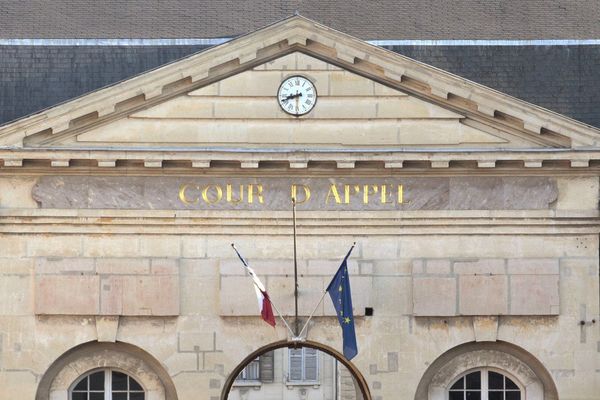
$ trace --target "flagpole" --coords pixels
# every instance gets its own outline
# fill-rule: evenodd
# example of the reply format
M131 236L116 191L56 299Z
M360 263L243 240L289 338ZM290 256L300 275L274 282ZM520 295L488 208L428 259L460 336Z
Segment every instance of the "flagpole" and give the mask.
M310 315L299 334L298 335L299 339L302 335L302 334L307 327L311 319L313 318L314 314L319 306L322 302L324 298L327 293L327 289L325 289L319 301L315 307L314 308ZM356 242L354 242L349 251L348 254L352 251L356 244Z
M292 336L293 338L293 332L291 328L277 307L272 301L269 296L269 299L268 299L270 303L278 314L280 318L283 322L284 324L287 328L289 332Z
M292 337L295 337L294 333L282 314L277 307L273 302L269 296L268 298L269 302L278 314L281 320L282 320L284 324L287 328ZM238 250L233 243L231 245L243 264L246 268L250 268L245 260L241 255ZM253 285L257 286L256 285L253 280ZM246 273L248 273L247 269L246 271L245 269Z
M299 337L298 330L299 325L298 314L299 314L298 309L298 285L297 262L297 254L296 231L296 201L294 197L292 197L293 219L293 246L294 268L294 275L295 287L294 291L295 303L295 337Z
M302 334L308 325L308 324L314 315L314 314L319 306L322 302L324 298L327 293L327 290L325 290L322 295L322 296L317 304L311 313L309 317L305 323L302 329L298 335L298 337L301 337Z

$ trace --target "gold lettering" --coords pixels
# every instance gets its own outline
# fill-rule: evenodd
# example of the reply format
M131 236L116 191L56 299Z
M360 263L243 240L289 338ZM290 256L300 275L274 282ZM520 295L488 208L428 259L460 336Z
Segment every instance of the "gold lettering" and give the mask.
M342 202L341 201L337 188L335 184L331 184L330 187L330 188L326 197L326 204L330 203L329 202L330 197L332 197L332 195L334 199L336 204L340 204Z
M398 204L403 204L403 185L399 184L398 187Z
M257 187L257 196L261 205L262 204L264 203L263 194L262 196L263 190L262 184L258 184Z
M218 185L208 184L202 191L202 197L204 201L208 204L214 204L218 202L222 199L223 191L222 193L222 188ZM215 199L211 199L208 195L208 193L211 188L215 188L216 192L217 195Z
M196 204L199 202L199 198L197 197L193 199L189 199L186 194L186 191L191 187L195 187L193 188L199 189L199 187L194 185L186 184L180 186L179 194L179 198L184 204L188 205L192 204Z
M230 203L234 203L236 204L242 202L244 198L244 185L240 184L239 187L239 192L240 194L238 199L233 199L233 193L232 184L227 184L226 187L226 201Z
M263 193L263 189L262 184L257 184L256 187L256 196L258 200L259 203L262 204L264 203ZM248 203L253 203L254 199L254 191L255 185L253 184L249 184L248 187Z
M371 194L370 188L371 189L373 190L372 194L374 194L378 193L378 186L376 185L363 185L363 204L368 204L369 202L369 194Z
M387 190L388 185L386 184L382 184L381 187L381 204L387 204L392 203L392 201L388 201Z
M291 197L296 200L296 204L301 204L306 202L310 199L311 195L310 187L306 185L302 184L292 184L291 189ZM299 185L303 189L304 193L304 198L300 201L297 196L297 189Z
M345 204L349 204L350 202L350 185L346 184L344 186L344 202Z

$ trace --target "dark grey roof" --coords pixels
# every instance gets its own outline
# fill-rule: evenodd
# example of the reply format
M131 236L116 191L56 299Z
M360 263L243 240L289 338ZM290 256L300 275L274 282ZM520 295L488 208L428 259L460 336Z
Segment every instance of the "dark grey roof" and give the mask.
M110 85L196 52L203 50L205 46L64 46L0 46L0 125L100 88Z
M307 17L341 31L363 39L587 39L600 38L600 3L596 0L459 0L381 0L375 1L353 0L279 0L273 1L251 0L172 0L166 1L152 0L30 0L24 1L0 0L0 38L197 38L230 37L253 31L298 12Z
M600 46L596 45L581 46L394 46L389 49L514 96L600 128ZM124 47L106 46L0 46L0 124L16 119L99 88L116 82L201 50L203 46L128 46Z
M592 46L395 46L390 48L397 52L526 101L543 107L596 127L600 127L600 45Z

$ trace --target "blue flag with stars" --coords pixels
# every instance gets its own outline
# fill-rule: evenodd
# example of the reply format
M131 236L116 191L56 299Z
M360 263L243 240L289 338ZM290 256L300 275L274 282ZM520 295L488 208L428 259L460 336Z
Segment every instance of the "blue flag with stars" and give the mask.
M347 260L354 247L352 246L326 290L330 296L337 314L338 320L341 326L343 335L343 353L346 359L350 360L355 357L358 351L355 332L355 328L351 295L350 283L347 265Z

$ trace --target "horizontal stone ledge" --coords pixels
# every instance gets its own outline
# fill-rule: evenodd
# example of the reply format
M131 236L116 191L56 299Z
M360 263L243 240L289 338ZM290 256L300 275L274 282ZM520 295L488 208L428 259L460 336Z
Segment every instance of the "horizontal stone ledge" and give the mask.
M520 159L488 160L468 159L454 159L443 161L432 161L425 159L404 159L400 161L390 161L386 159L369 159L341 162L334 159L312 159L302 162L274 159L262 159L258 161L219 159L200 161L189 159L178 159L148 160L131 158L110 160L100 159L75 158L63 160L55 160L27 158L18 160L10 159L0 160L0 170L14 171L18 169L24 171L40 171L61 168L78 173L83 170L89 173L100 172L108 167L112 169L112 173L121 170L129 172L147 170L163 170L192 171L199 168L207 169L215 172L259 170L267 172L290 169L298 171L309 170L349 171L358 170L372 172L393 169L401 169L404 174L454 174L468 171L483 174L493 171L506 175L523 174L531 174L534 168L538 174L578 174L585 173L596 174L600 169L600 159L587 161L563 159L551 159L540 161L531 161Z
M159 169L178 168L211 168L223 169L223 163L228 163L227 168L232 169L273 169L279 167L298 169L317 167L321 169L381 169L400 168L404 170L419 169L430 169L434 170L453 169L485 170L520 169L524 170L539 169L577 171L600 168L600 151L559 151L555 152L517 151L506 152L463 149L456 149L452 151L420 151L408 149L404 151L350 148L339 151L319 151L301 150L303 158L299 160L296 154L289 153L295 149L268 149L264 151L240 152L235 149L219 151L207 149L192 151L188 149L134 149L110 150L82 148L82 149L59 150L45 149L41 150L23 149L0 150L0 159L5 168L30 168L59 167L75 169L80 167L91 168L119 167L130 168L142 166ZM199 152L202 158L198 160Z
M367 236L452 236L475 235L518 236L591 236L600 234L600 225L593 227L579 226L570 226L558 228L554 226L537 227L533 226L516 227L496 226L442 226L423 228L414 227L392 226L382 227L376 224L368 225L339 225L335 226L325 225L307 228L303 228L302 236L306 237L337 236L343 236L353 238ZM137 226L127 225L109 225L99 226L94 224L75 226L68 226L57 228L56 224L34 225L24 225L20 224L0 226L0 234L25 234L34 235L41 234L86 235L109 234L138 235L182 235L182 226L157 226L153 224L145 225L141 223ZM200 236L205 235L247 235L271 237L276 236L290 237L290 227L282 227L275 224L266 224L259 229L250 224L242 226L224 226L216 225L199 225L186 228L184 235Z
M420 226L433 223L446 224L451 221L461 221L466 224L478 225L482 223L482 219L489 219L500 225L505 224L533 224L537 226L546 224L557 225L582 224L594 225L600 222L600 210L568 210L539 209L535 210L381 210L376 212L365 210L331 210L325 211L317 210L303 211L296 216L299 224L311 225L315 222L339 223L372 220L380 224L392 224L399 223ZM2 208L0 212L0 225L14 222L35 221L54 223L58 221L76 220L89 223L104 223L108 222L135 223L146 220L159 224L169 224L184 225L229 219L234 224L240 221L277 221L281 225L292 225L290 211L262 210L204 210L198 209L180 210L108 209L66 209L50 208L46 209L36 208Z

